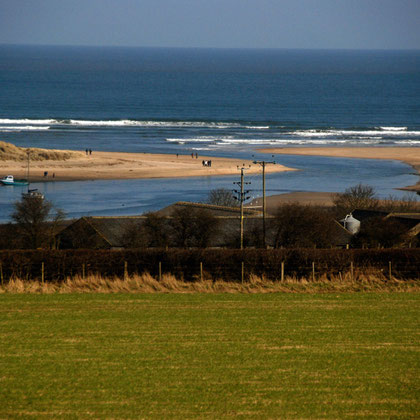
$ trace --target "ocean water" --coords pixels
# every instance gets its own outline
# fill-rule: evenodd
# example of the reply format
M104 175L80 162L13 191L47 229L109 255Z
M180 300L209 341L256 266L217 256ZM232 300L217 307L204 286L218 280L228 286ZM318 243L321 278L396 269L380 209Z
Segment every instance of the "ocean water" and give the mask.
M229 50L0 46L0 139L20 146L136 152L189 153L193 152L213 156L268 157L256 152L256 148L269 146L376 145L420 146L420 51L314 51L292 50ZM203 179L152 181L100 181L85 183L38 184L48 197L72 216L84 214L132 214L155 209L179 199L204 199L210 189L221 186L231 188L232 177L218 177L211 180ZM358 182L374 185L380 195L400 194L395 188L415 183L417 178L409 166L396 162L281 156L276 161L302 169L298 172L269 176L268 193L308 190L340 191ZM13 202L20 193L18 188L0 188L0 220L8 219ZM262 190L257 176L253 181L255 196ZM129 190L140 192L135 198Z

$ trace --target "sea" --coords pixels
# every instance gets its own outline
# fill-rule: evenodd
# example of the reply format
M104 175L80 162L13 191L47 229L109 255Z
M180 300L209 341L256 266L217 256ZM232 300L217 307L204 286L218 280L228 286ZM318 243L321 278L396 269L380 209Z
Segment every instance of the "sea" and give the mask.
M267 176L267 195L298 191L324 191L339 192L357 183L370 184L380 197L405 195L398 188L416 183L419 179L411 166L395 161L273 155L256 151L264 147L323 146L387 146L420 147L420 50L393 51L236 49L204 49L31 46L0 45L0 139L18 146L78 150L166 153L232 157L274 161L300 170ZM217 188L233 189L238 176L207 177L174 179L59 182L33 183L30 188L37 188L69 217L108 215L131 215L156 210L179 200L205 201L210 190ZM22 187L0 187L0 222L8 221L15 201L20 198ZM250 198L261 196L261 175L248 176Z

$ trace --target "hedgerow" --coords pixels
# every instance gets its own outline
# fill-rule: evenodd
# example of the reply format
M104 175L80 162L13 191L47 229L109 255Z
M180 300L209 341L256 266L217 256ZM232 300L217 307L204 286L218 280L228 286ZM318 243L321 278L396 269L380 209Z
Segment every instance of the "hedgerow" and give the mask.
M104 277L122 277L126 275L148 273L156 277L164 273L169 273L182 280L192 281L201 277L231 281L239 281L248 278L251 274L273 280L281 280L282 272L296 277L316 275L325 275L333 277L350 271L359 272L369 270L389 271L393 276L403 279L418 279L420 270L420 249L380 249L376 250L304 249L261 250L257 249L236 250L222 249L192 249L188 250L174 249L130 249L128 250L14 250L0 251L0 277L3 282L15 277L23 279L39 280L43 277L45 281L56 282L74 276L100 275Z

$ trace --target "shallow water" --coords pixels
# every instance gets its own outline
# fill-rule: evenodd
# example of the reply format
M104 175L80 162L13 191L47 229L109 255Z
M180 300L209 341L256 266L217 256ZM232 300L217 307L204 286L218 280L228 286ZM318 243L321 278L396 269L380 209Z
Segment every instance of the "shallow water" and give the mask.
M107 215L134 215L159 209L177 201L205 201L210 190L217 188L225 188L231 190L236 187L232 183L239 180L239 171L237 176L201 177L174 179L129 180L111 180L33 183L30 188L37 188L56 206L64 210L68 218L73 218L88 215L94 216ZM360 182L373 186L381 198L391 195L401 197L410 193L394 189L413 184L418 181L418 176L413 175L414 170L410 166L396 161L298 156L281 156L275 161L290 167L298 168L301 170L267 175L267 195L301 191L323 191L332 192L341 191ZM0 187L0 222L7 222L13 209L13 202L20 199L21 194L25 187ZM248 186L251 199L262 195L261 175L245 176L245 180L252 183ZM255 154L258 159L265 155Z

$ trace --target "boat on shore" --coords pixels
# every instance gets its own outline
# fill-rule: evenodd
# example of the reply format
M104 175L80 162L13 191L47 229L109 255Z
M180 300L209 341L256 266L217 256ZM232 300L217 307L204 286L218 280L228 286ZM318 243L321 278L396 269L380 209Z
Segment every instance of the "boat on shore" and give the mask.
M25 186L29 185L29 181L26 179L15 179L13 175L7 175L7 176L1 179L0 178L0 182L4 185L21 186Z

